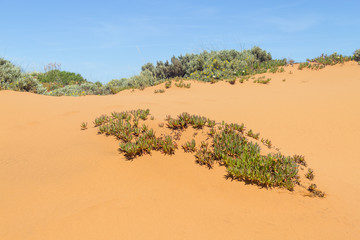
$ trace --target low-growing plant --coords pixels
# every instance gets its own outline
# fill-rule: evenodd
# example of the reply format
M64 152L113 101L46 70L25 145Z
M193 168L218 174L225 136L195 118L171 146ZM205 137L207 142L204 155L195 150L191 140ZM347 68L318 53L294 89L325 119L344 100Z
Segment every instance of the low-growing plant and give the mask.
M103 125L103 124L108 122L109 121L109 117L105 115L101 115L101 116L95 119L94 123L95 127L97 127Z
M165 88L167 89L171 87L172 83L172 82L173 81L169 80L165 82Z
M271 78L269 78L265 79L264 75L263 77L259 77L258 79L253 81L254 83L267 84L271 81Z
M171 155L174 154L174 153L177 148L177 144L172 140L171 136L166 136L165 139L160 139L160 141L159 145L161 149L161 151L165 154Z
M215 160L212 153L209 150L208 152L209 144L203 141L201 144L200 149L196 152L195 156L196 160L196 163L207 166L208 168L212 168Z
M226 167L228 177L254 184L267 187L281 187L289 190L293 190L295 185L300 183L300 178L298 174L299 165L307 166L303 156L295 155L292 157L283 155L279 152L275 154L262 155L260 146L256 143L251 142L247 137L258 139L259 135L250 130L245 133L245 125L233 123L230 124L223 122L218 126L218 131L215 130L215 121L209 119L198 115L191 115L185 112L178 115L177 118L166 117L168 127L173 130L184 130L190 126L196 129L200 129L207 125L209 129L207 140L201 142L200 146L196 147L195 138L181 145L185 152L195 152L195 159L198 164L211 168L217 163ZM127 159L132 159L145 154L151 154L152 151L159 151L165 154L175 154L178 145L176 141L180 140L182 131L173 131L174 136L164 135L157 137L154 130L149 128L145 123L140 128L138 120L145 120L149 114L149 110L143 110L139 109L125 112L114 112L109 116L103 115L95 119L94 123L99 129L99 133L115 136L120 140L119 149ZM316 196L323 197L324 193L317 189L316 185L312 185L307 189ZM262 142L271 149L271 140L261 138ZM313 173L312 169L308 169L307 178L313 178ZM194 137L196 136L198 132L194 132Z
M236 82L236 78L234 77L226 81L232 85L234 85Z
M313 180L314 178L314 174L313 169L309 168L308 167L308 172L305 174L306 178L310 179L308 180Z
M195 152L196 150L196 143L194 139L190 140L192 141L185 142L182 146L182 148L183 148L185 152Z
M325 196L325 193L318 189L317 190L317 186L316 184L312 184L308 187L308 191L314 195L314 196L323 197Z
M175 83L175 86L181 88L190 88L191 87L191 83L189 83L185 84L182 79L179 83Z
M296 163L305 167L307 167L307 164L305 160L305 157L301 155L294 155L293 158Z
M251 137L257 140L259 139L260 133L254 133L251 129L247 132L247 136Z
M211 137L215 136L216 132L217 131L213 128L210 128L209 133L209 134Z
M166 91L163 89L158 89L154 90L154 93L163 93Z
M209 128L213 128L216 124L217 123L213 120L207 119L207 125Z
M262 137L261 141L263 144L269 148L273 147L272 146L272 142L268 139L263 139Z
M269 72L274 73L276 73L278 71L278 67L274 66L275 67L271 67L269 70Z
M81 130L86 130L87 128L87 122L82 122L80 126L81 126Z

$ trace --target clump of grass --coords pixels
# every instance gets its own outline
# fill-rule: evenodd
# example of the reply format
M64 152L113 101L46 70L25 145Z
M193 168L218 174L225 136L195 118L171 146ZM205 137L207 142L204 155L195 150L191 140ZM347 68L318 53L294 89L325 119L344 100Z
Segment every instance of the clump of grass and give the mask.
M154 90L154 93L163 93L166 91L163 89L158 89Z
M309 168L308 167L308 171L305 175L306 178L310 180L313 180L314 178L314 174L313 169Z
M87 128L87 122L82 122L80 126L81 128L81 130L86 130Z
M183 148L185 152L195 152L196 150L196 143L194 139L190 140L192 141L185 142L182 146L182 148Z

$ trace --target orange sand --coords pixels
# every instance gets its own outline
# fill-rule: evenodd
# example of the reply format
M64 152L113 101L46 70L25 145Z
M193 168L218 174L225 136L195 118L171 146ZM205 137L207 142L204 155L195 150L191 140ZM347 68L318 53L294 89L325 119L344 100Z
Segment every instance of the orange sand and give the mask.
M298 71L296 67L287 67L285 73L265 74L272 79L270 85L254 84L251 80L243 84L230 85L224 81L213 85L193 81L191 89L181 89L174 86L162 94L154 94L158 86L135 92L126 91L113 96L55 97L0 90L0 240L28 239L88 239L241 239L359 239L360 233L360 93L360 67L355 61L317 71L308 70ZM325 199L306 197L298 191L292 192L276 189L261 189L257 186L224 179L225 169L221 167L209 170L194 163L194 157L179 149L174 156L165 156L158 153L128 161L118 152L118 142L112 138L96 134L97 130L92 127L85 131L80 131L80 122L85 121L91 123L100 114L147 107L158 121L163 120L168 113L174 116L184 111L194 114L200 114L219 121L242 123L269 139L285 154L300 154L305 156L309 166L315 170L315 181L320 189L328 193Z

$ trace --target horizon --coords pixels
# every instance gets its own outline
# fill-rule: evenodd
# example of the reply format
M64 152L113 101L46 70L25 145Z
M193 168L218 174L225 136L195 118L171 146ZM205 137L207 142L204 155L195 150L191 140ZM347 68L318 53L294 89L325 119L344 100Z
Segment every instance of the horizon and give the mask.
M172 56L176 56L206 51L231 49L242 50L258 46L271 53L272 57L277 59L290 58L298 62L324 54L336 52L345 55L352 55L355 50L359 48L358 43L360 39L360 20L357 16L357 10L360 6L358 1L347 1L347 5L336 2L303 0L294 2L282 1L259 1L255 4L244 1L200 1L194 2L185 0L180 3L164 1L133 1L127 4L115 1L88 1L85 6L81 1L66 1L60 3L45 1L28 2L24 1L3 3L3 20L0 24L4 33L0 40L0 58L4 58L19 66L27 72L38 71L43 72L46 65L50 63L61 63L61 70L79 73L89 81L106 83L113 79L127 78L140 73L142 65L151 62L170 60Z

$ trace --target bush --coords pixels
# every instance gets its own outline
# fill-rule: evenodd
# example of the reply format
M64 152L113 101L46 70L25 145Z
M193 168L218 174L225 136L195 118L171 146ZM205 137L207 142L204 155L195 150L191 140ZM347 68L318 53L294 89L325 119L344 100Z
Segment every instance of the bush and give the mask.
M162 82L165 80L176 77L197 79L203 81L211 82L222 79L229 79L238 76L248 75L252 73L263 72L270 68L275 68L286 65L286 59L280 60L272 60L271 54L258 47L251 48L253 49L240 51L233 50L211 51L212 52L204 51L199 54L187 54L183 56L175 57L174 55L171 59L171 62L167 61L163 62L158 60L155 67L152 63L148 63L142 66L142 72L138 75L124 81L123 87L138 87L142 88L147 86L151 86Z
M30 92L40 94L46 94L47 91L45 87L37 80L30 75L28 74L23 74L23 75L19 80L15 82L13 90Z
M253 47L250 51L256 58L258 61L263 62L269 61L272 60L272 57L270 53L269 53L257 46Z
M20 68L12 64L11 62L4 59L0 58L0 89L14 89L15 85L16 82L20 80L23 76L23 75Z
M360 49L356 49L358 50L354 51L353 58L354 56L354 60L359 62L360 60Z
M123 90L129 88L124 85L126 85L125 83L129 80L125 78L123 78L119 80L118 79L114 79L107 83L105 87L109 89L109 91L113 94L115 94Z
M87 80L83 78L80 74L72 73L74 72L61 71L57 69L53 70L51 70L44 73L39 73L35 75L40 82L50 91L50 90L54 90L65 86L79 84L87 82Z
M30 74L22 73L21 69L10 62L1 58L0 59L0 89L6 89L18 91L23 91L36 93L41 94L45 94L46 90L41 83L40 83Z
M55 96L74 96L93 95L104 95L111 94L111 92L109 88L105 87L99 87L96 83L86 82L79 85L69 85L62 88L59 88L52 91L48 93L48 95Z

